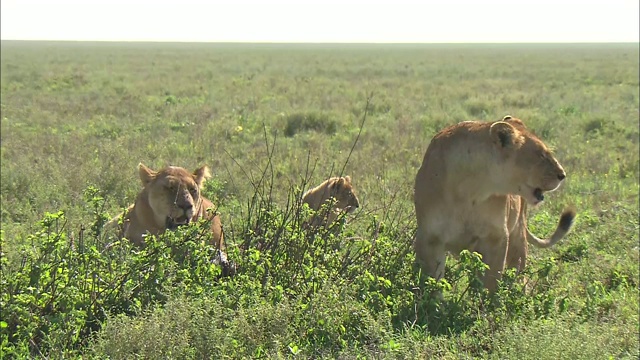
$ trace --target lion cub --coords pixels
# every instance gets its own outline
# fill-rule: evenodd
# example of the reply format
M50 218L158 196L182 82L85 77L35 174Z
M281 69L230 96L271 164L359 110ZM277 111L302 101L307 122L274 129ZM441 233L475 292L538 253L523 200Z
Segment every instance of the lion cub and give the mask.
M139 246L144 245L144 238L147 234L159 235L168 230L174 230L179 226L188 224L201 218L210 219L210 226L213 244L221 250L225 249L222 226L218 215L206 211L214 207L211 201L200 195L205 180L210 178L209 167L203 166L191 173L180 167L171 166L155 171L140 163L138 166L139 174L143 187L133 204L129 206L127 210L107 223L106 228L118 228L118 239L126 238Z
M356 210L359 206L359 201L351 182L350 176L332 177L304 193L302 200L305 203L315 212L311 218L306 223L314 227L323 226L328 227L332 225L341 213L345 212L350 213ZM334 200L333 206L327 211L322 211L322 206Z
M544 143L524 126L521 120L506 115L502 120L493 122L466 121L446 128L435 135L429 145L415 180L414 200L418 226L414 244L416 258L427 275L437 279L443 278L445 269L445 255L447 251L457 254L464 249L480 253L484 262L491 267L486 272L483 279L485 287L493 292L506 266L520 269L525 266L527 255L527 241L538 247L551 247L569 232L575 217L574 209L566 209L550 239L540 240L527 229L526 210L529 205L536 205L544 201L544 193L556 190L566 177L566 172Z

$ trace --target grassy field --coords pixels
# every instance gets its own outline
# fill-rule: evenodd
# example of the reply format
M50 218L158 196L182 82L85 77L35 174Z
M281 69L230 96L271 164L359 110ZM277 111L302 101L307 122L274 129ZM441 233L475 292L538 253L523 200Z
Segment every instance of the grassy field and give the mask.
M3 355L17 357L82 358L402 358L637 359L639 355L639 44L485 45L266 45L1 42L1 134L2 288L0 329ZM531 249L532 262L525 274L508 277L494 298L473 286L476 257L448 258L446 281L424 286L444 288L444 302L434 302L419 285L410 245L415 228L412 194L414 178L430 139L439 129L463 120L497 120L508 114L520 118L552 148L569 176L561 189L547 196L545 203L529 212L530 229L541 237L550 235L564 206L575 205L579 215L572 233L553 249ZM179 240L193 237L192 229L168 235L149 248L138 252L124 244L117 253L102 251L106 240L99 230L101 222L132 202L140 187L136 166L141 162L155 169L169 164L193 169L207 163L214 173L204 192L219 205L231 254L240 267L236 277L220 279L206 261L206 246ZM310 242L291 215L300 192L343 170L352 177L362 205L337 237L322 233ZM163 250L164 243L174 244L172 255ZM371 93L371 102L363 124L365 106Z

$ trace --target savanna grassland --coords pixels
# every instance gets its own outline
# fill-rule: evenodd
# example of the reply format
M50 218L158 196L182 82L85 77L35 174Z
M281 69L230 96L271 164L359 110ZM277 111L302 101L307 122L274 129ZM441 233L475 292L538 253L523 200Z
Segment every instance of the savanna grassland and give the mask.
M0 343L5 357L151 359L290 358L344 358L637 359L639 355L639 85L638 44L524 45L262 45L11 42L1 42L1 165L2 257ZM446 280L421 284L410 245L416 227L412 199L414 178L430 139L441 128L465 120L497 120L508 114L517 116L553 149L568 175L562 187L529 213L530 229L539 236L550 235L564 206L573 205L579 214L572 232L552 249L530 249L531 262L523 274L508 273L495 297L477 287L476 270L482 264L472 253L448 259ZM203 192L219 206L231 258L238 264L236 276L220 278L220 269L207 260L212 250L198 240L197 224L159 238L140 251L123 242L104 247L113 240L101 232L101 224L133 201L141 186L136 167L141 162L155 169L171 164L192 169L207 163L214 173ZM300 192L340 172L351 175L362 205L338 233L307 234L300 226ZM427 295L435 288L443 289L444 301L438 302Z

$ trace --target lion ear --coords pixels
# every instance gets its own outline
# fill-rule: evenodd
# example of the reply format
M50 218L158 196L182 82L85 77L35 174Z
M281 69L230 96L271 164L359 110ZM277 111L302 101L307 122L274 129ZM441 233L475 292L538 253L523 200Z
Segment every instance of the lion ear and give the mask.
M347 184L351 184L351 177L349 175L345 175L347 176L344 176L344 179Z
M154 179L157 174L158 173L143 164L139 162L138 168L139 172L139 176L142 182L143 186L145 186Z
M211 176L208 166L205 165L195 170L193 174L195 180L199 187L202 188L205 180L210 178Z
M346 180L342 177L340 178L331 178L329 186L330 189L334 189L338 190L344 185L345 181Z
M490 133L494 143L501 148L507 149L510 148L518 148L524 142L524 138L520 132L514 127L510 124L506 122L502 121L498 121L491 125L490 129Z

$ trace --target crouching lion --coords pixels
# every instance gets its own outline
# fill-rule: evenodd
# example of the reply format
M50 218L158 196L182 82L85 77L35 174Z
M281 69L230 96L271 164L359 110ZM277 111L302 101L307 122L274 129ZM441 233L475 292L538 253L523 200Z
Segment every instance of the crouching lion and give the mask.
M350 176L332 177L304 193L302 201L307 204L314 212L313 216L307 223L314 227L321 226L330 227L343 212L350 213L356 210L359 206L359 201L352 184ZM323 211L321 207L331 201L335 201L328 211Z
M119 239L126 238L139 246L144 246L144 239L147 234L158 236L168 230L174 230L181 225L185 225L203 218L210 221L210 229L212 233L212 244L220 250L220 258L215 260L227 266L223 230L219 215L206 210L215 208L213 203L200 194L205 180L210 178L209 168L205 166L200 167L192 173L181 167L170 166L157 171L150 169L140 162L138 169L143 188L137 196L135 202L123 213L115 217L105 225L107 229L117 229L117 235Z
M527 242L543 248L552 246L568 233L576 215L573 209L565 209L555 231L549 239L539 239L528 230L526 220L527 204L536 205L544 201L544 193L557 189L566 176L566 172L543 142L527 129L521 120L506 115L501 121L491 122L466 121L446 128L436 134L429 145L415 180L414 199L417 221L417 230L414 245L416 257L426 275L439 279L444 276L446 251L456 254L465 249L480 253L483 260L489 267L483 278L484 286L493 293L505 267L521 269L525 266L527 254Z

